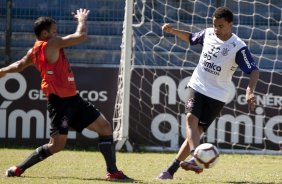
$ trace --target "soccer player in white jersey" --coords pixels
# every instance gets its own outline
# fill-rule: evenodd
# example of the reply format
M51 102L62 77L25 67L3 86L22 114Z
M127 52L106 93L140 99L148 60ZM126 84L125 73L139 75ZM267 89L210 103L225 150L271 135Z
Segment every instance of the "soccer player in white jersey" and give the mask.
M173 179L173 176L180 166L184 169L193 171L196 173L200 173L204 170L196 165L193 156L194 149L200 144L200 137L202 133L206 131L209 126L219 114L229 97L232 81L232 77L238 66L244 73L249 74L249 83L246 89L246 99L250 111L254 111L256 105L254 92L256 84L259 78L259 71L254 60L251 55L249 50L244 42L236 35L232 33L233 13L226 7L218 7L215 11L212 17L213 21L213 27L205 29L199 32L193 33L177 29L168 24L164 24L162 28L164 32L170 33L187 42L191 45L201 44L203 46L201 55L197 66L192 75L191 79L188 84L188 97L185 105L186 117L186 127L187 137L180 148L176 157L172 162L158 177L158 179ZM190 155L193 157L188 161L183 161Z

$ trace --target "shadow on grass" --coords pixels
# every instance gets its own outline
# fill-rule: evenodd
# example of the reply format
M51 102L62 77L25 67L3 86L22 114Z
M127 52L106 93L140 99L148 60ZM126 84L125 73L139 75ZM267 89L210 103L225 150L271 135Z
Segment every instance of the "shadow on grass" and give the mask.
M73 180L73 179L77 180L86 181L103 181L108 182L125 183L141 183L145 184L145 183L139 180L136 180L131 178L122 180L116 179L111 179L111 180L100 178L84 178L80 177L66 176L55 176L49 177L45 176L47 177L33 176L22 176L20 177L27 178L36 178L49 179L54 180L69 179Z
M273 182L256 182L242 181L235 181L237 182L233 181L229 181L224 183L233 184L276 184Z

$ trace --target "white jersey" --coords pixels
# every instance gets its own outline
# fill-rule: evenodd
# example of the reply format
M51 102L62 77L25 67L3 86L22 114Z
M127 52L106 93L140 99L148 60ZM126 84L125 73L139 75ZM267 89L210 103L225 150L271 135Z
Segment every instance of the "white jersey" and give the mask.
M197 33L191 33L190 40L191 45L199 44L203 44L202 52L197 66L193 73L188 85L198 92L202 94L225 103L227 102L231 93L232 81L232 77L238 66L246 73L250 73L252 70L257 69L256 65L247 48L246 45L237 35L233 34L231 38L226 41L220 40L214 33L214 28L209 28Z

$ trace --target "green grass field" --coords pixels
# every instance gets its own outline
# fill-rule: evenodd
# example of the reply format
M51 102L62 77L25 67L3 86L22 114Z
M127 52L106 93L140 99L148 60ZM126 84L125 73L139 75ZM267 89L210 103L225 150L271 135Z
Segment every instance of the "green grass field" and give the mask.
M105 164L102 155L96 151L63 151L28 169L21 177L7 178L4 174L6 169L13 165L17 164L30 154L31 149L0 149L0 172L2 172L0 179L0 184L44 184L42 183L51 184L55 183L70 184L84 184L93 183L97 184L114 183L142 183L147 184L170 183L191 183L195 184L202 183L221 183L244 184L249 183L256 184L258 183L263 184L282 183L282 155L273 156L269 155L243 155L221 154L219 162L215 167L204 171L202 174L196 174L179 169L175 175L174 180L166 181L159 181L154 178L169 164L176 154L172 153L117 153L117 162L119 169L123 170L128 176L135 180L126 182L114 181L109 181L105 180Z

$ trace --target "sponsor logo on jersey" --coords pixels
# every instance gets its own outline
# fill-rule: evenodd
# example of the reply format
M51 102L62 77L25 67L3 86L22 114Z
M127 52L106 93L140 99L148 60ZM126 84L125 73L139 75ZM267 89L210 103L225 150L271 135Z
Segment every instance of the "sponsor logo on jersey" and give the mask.
M236 47L236 43L234 42L231 43L233 47Z
M68 77L68 81L75 81L74 78L75 77Z
M204 67L203 68L204 70L210 73L215 75L219 75L219 74L221 70L221 66L219 66L213 63L206 61L204 61L203 64Z
M251 68L251 65L247 57L245 52L247 51L243 49L241 52L243 56L243 58L246 64L249 69Z
M54 71L50 70L48 70L47 73L49 75L53 75L54 73Z

